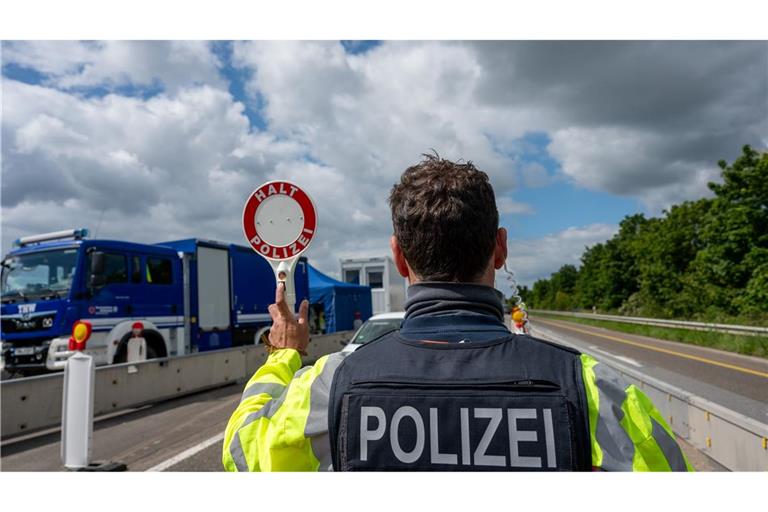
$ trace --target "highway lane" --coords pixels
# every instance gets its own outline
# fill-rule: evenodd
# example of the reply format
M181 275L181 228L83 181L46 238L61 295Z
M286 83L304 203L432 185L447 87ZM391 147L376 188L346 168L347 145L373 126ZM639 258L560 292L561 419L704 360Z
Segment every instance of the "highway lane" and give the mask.
M222 471L221 461L222 433L241 396L242 383L172 400L119 414L95 422L93 438L93 460L110 460L127 463L129 471L145 471L151 469L167 471ZM47 433L30 435L3 442L0 446L0 471L65 471L60 460L60 432L55 430ZM720 471L725 469L682 440L678 439L687 456L698 471Z
M216 444L206 448L183 460L164 469L164 471L178 472L201 471L221 471L221 444ZM689 461L697 471L726 471L728 470L698 450L683 439L677 436L678 442Z
M107 460L125 462L131 471L145 471L223 432L229 417L236 407L243 388L238 384L179 398L94 422L92 461ZM0 446L0 471L65 471L60 458L60 432L56 430L46 434L26 436L2 442ZM209 462L209 467L200 470L221 470L220 458L217 466Z
M768 422L768 360L697 346L634 335L566 321L546 319L531 317L532 335L569 343L609 364L613 362L629 367L764 423Z

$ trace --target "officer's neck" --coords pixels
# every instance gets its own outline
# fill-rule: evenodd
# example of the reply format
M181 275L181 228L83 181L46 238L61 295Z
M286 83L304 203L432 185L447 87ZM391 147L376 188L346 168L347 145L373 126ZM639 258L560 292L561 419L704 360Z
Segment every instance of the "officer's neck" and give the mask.
M408 289L405 307L405 320L421 316L436 316L464 314L492 316L495 320L503 322L503 294L491 286L478 283L468 283L423 281L411 285Z
M492 264L489 264L484 271L477 279L469 281L456 281L452 283L460 284L462 283L469 284L480 285L494 287L495 285L495 270ZM406 263L408 273L407 277L409 285L413 285L425 282L427 282L411 269L410 265Z

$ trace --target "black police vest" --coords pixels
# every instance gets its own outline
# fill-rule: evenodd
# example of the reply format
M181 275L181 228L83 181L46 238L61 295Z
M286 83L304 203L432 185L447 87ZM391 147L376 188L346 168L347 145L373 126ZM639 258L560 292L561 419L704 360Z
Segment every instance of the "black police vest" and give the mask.
M591 462L587 405L578 352L525 335L513 335L492 341L467 343L441 343L406 340L395 332L367 344L345 358L334 375L329 404L329 425L333 466L336 471L371 470L495 471L590 470Z

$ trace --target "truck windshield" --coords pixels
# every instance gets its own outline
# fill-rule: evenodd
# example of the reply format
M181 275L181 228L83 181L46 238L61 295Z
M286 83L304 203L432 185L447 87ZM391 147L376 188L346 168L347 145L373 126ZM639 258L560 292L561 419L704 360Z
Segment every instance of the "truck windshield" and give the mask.
M72 283L77 258L78 248L54 250L7 257L2 263L2 302L13 300L46 297L63 297L67 295Z

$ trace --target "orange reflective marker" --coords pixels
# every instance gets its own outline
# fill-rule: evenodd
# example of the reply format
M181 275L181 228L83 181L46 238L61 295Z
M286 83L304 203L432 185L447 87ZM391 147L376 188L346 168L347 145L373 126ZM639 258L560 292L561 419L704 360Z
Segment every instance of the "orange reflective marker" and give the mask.
M92 326L90 322L79 320L73 325L72 334L69 340L68 347L69 351L85 351L86 343L90 336L92 331Z

